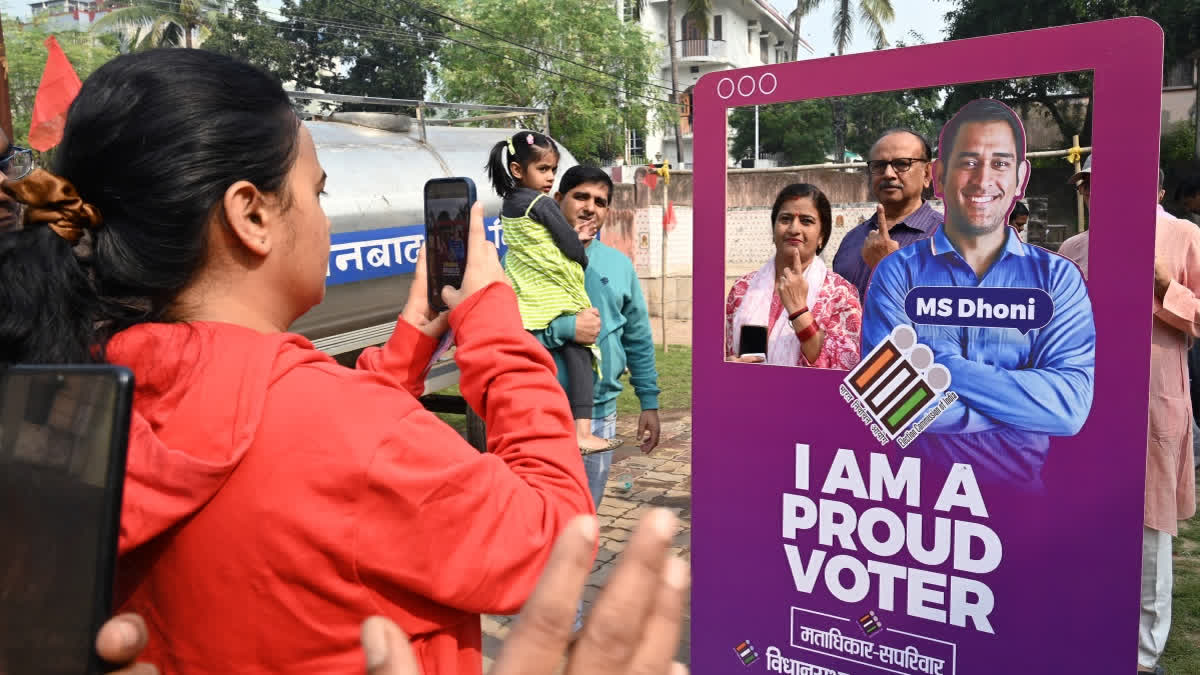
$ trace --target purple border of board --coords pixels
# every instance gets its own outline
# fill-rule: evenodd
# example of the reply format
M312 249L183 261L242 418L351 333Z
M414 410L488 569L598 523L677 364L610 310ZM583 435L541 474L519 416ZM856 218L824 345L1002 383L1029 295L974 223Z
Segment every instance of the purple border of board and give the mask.
M766 368L724 363L724 303L727 125L728 108L1089 70L1093 71L1093 145L1099 152L1092 181L1089 286L1097 332L1096 396L1091 415L1092 419L1120 419L1132 427L1147 427L1153 264L1153 230L1159 146L1163 30L1150 19L1132 17L1105 21L890 50L718 72L703 76L695 87L694 257L693 298L693 410L700 397L723 395L721 390L743 391L751 380L756 391L785 392L795 383L789 368ZM705 476L703 453L693 452L693 500L700 504L721 501L721 476ZM1106 509L1102 501L1092 516L1119 531L1140 531L1142 513L1132 514L1125 503ZM805 385L835 392L843 371L811 372ZM697 590L692 603L705 603L701 589L714 581L702 557L693 561ZM736 422L695 416L693 431L697 439ZM1131 616L1137 616L1137 593L1132 591L1126 600ZM705 626L692 624L692 644L704 638ZM1144 481L1144 465L1129 474L1129 480ZM1134 223L1145 223L1146 233L1131 231ZM1105 449L1097 448L1096 461L1104 462Z

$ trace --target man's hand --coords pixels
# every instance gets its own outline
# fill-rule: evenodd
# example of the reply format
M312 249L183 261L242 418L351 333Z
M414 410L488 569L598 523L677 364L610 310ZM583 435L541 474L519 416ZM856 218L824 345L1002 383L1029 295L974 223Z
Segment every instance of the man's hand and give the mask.
M598 309L593 306L576 314L575 331L575 336L574 341L579 344L586 345L594 344L602 328L602 321Z
M686 675L687 668L673 661L680 640L683 604L689 582L688 563L667 553L678 522L668 510L657 509L643 518L610 578L566 663L564 672L573 675L602 675L632 673ZM570 522L559 537L536 588L498 656L490 675L550 675L558 671L568 642L576 608L591 569L597 530L596 518L585 515ZM362 636L368 675L419 675L419 669L406 636L391 620L374 616L363 623Z
M107 621L100 629L95 645L97 652L101 658L110 664L123 667L112 675L157 675L158 671L153 665L134 662L148 642L148 631L142 618L134 614L121 614Z
M864 242L862 250L862 256L867 265L873 270L885 256L899 249L899 244L891 239L888 225L883 206L879 205L876 212L877 228L869 232Z
M1156 256L1154 266L1154 272L1155 294L1159 301L1162 301L1172 281L1169 268L1163 259Z
M661 433L661 421L657 410L645 410L640 414L637 430L637 438L642 440L641 447L642 454L648 454L659 444Z

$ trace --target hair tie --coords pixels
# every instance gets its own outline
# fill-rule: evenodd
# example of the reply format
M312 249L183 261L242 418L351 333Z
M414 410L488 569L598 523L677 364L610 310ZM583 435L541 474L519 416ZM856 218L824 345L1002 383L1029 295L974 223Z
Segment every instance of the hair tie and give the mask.
M0 184L0 190L26 206L23 222L25 226L46 225L65 240L73 244L77 243L87 229L98 229L103 221L98 209L80 198L74 186L66 179L39 168L17 181L6 181Z
M510 155L515 157L516 153L516 149L513 142L512 138L509 138L507 142L508 148Z

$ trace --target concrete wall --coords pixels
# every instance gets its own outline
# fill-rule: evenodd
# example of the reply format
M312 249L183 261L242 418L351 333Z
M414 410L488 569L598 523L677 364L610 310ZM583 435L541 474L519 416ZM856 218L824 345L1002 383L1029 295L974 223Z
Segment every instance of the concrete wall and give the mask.
M871 200L867 178L862 171L850 170L813 169L796 171L732 170L727 173L727 208L762 206L770 207L779 191L791 183L810 183L820 186L832 203L857 203ZM651 190L641 182L647 171L646 167L637 167L634 173L633 183L618 183L614 186L613 209L632 209L664 204L664 190L669 189L671 200L676 206L692 206L693 173L689 171L671 171L671 183L668 189L660 179L655 189ZM622 175L631 168L623 166Z
M1190 119L1191 111L1196 101L1196 88L1191 87L1177 88L1164 89L1162 96L1162 131L1165 133L1169 124Z

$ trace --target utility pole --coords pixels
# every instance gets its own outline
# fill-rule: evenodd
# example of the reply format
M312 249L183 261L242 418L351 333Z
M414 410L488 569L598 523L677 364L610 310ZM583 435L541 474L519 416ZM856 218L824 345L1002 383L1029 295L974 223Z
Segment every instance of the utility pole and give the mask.
M5 49L2 22L0 18L0 126L11 143L15 139L12 122L11 103L9 89L9 69Z

